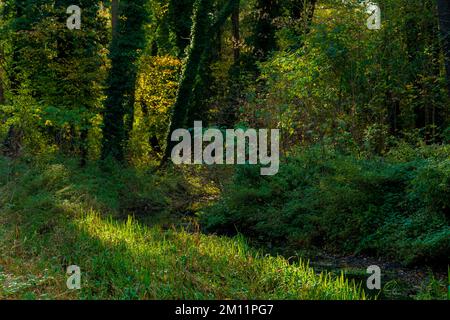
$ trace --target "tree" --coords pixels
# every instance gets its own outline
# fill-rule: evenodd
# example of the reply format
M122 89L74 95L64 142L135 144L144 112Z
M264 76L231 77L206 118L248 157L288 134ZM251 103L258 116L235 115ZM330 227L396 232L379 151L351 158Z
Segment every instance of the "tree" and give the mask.
M52 88L57 88L56 92L48 90L52 95L43 99L49 107L47 113L53 117L52 122L59 127L64 127L68 142L64 141L60 143L62 150L67 149L72 152L80 152L82 167L86 163L88 155L88 133L92 126L92 120L100 109L100 100L105 73L101 66L104 59L98 54L106 45L107 41L106 28L106 20L98 15L101 8L99 1L79 0L78 5L82 10L80 30L70 30L67 26L67 10L74 2L70 0L56 0L54 7L57 25L50 35L49 41L55 42L55 55L51 60L48 66L50 73L46 84Z
M5 57L3 45L3 42L0 36L0 105L5 103L5 74L4 70L5 62ZM4 21L3 15L4 15L3 9L4 4L0 1L0 31L3 27Z
M49 0L33 1L11 0L6 2L4 9L5 25L8 36L5 40L6 44L5 72L8 76L7 88L13 106L25 91L39 106L37 115L39 128L50 143L56 143L63 152L80 152L84 163L87 156L87 137L92 118L97 112L101 95L101 85L104 80L102 69L103 58L100 52L106 44L105 34L106 22L99 14L101 1L79 0L78 5L83 8L82 21L82 30L68 30L66 22L68 17L67 8L74 2L67 0Z
M195 81L195 83L188 106L188 111L186 120L188 124L192 124L196 121L201 120L206 125L208 126L210 106L211 106L210 101L216 98L220 90L220 85L215 81L217 80L214 76L213 65L221 59L224 52L222 43L225 30L225 25L223 23L211 28L209 34L210 34L207 49L203 53ZM212 7L210 15L215 17L220 15L220 12L226 7L228 0L217 0ZM239 5L239 1L234 1L232 6ZM234 11L234 9L230 7L230 10Z
M4 71L2 66L4 65L4 56L2 48L0 46L0 105L4 104L6 100L5 97L5 76Z
M0 74L0 105L5 103L4 89L4 85L3 74Z
M124 0L113 2L114 21L113 36L110 49L111 68L109 72L107 83L105 107L103 115L104 119L102 150L102 160L110 156L119 161L124 161L124 148L133 123L133 115L135 84L137 73L137 67L136 63L142 50L145 48L145 38L144 25L147 20L146 4L145 0Z
M418 94L413 98L411 104L414 110L414 122L413 126L423 131L424 137L427 142L434 142L437 135L436 129L443 125L444 108L437 99L442 100L439 94L440 88L436 83L441 76L440 73L441 66L440 57L441 55L439 41L439 22L436 16L436 2L433 0L425 0L425 1L410 3L404 8L404 14L405 20L404 30L406 37L406 52L409 62L408 69L404 73L409 77L414 89ZM392 109L389 114L394 115L399 108L393 99L387 99L388 107ZM393 97L392 92L388 96ZM391 126L395 123L391 121ZM391 133L396 132L391 129Z
M281 15L281 5L279 0L257 0L256 5L256 20L252 42L254 49L254 56L259 60L265 60L268 56L269 53L277 48L275 33L276 33L276 27L273 20Z
M440 24L440 29L442 37L442 45L444 53L445 60L446 74L448 93L450 98L450 2L447 0L438 0L438 9Z
M178 49L178 57L184 57L186 48L190 45L190 39L192 24L191 18L193 13L194 4L194 0L170 0L168 6L169 11L168 15L170 26L171 31L175 34L175 42Z
M171 139L172 134L176 129L185 127L189 103L202 60L203 55L211 47L211 40L210 35L214 30L218 30L224 23L231 14L235 5L238 0L228 0L224 7L220 10L216 19L211 21L210 14L212 5L210 0L196 0L194 4L193 23L191 37L191 42L188 51L186 62L183 69L176 100L174 105L169 129L166 141L166 148L163 163L170 159L171 151L175 144Z
M233 54L233 63L229 71L228 98L225 105L221 109L220 121L219 125L226 127L232 127L236 123L237 117L237 112L239 105L239 100L241 92L241 47L240 14L240 1L237 1L233 9L231 16L231 23Z
M165 156L163 161L167 161L170 156L174 143L171 139L172 134L176 129L181 128L185 125L185 120L190 96L192 91L202 55L208 44L208 34L210 30L210 23L208 14L210 7L210 1L206 0L196 0L194 4L193 24L192 28L191 41L188 51L187 60L183 69L179 87L171 119L170 128L168 133Z

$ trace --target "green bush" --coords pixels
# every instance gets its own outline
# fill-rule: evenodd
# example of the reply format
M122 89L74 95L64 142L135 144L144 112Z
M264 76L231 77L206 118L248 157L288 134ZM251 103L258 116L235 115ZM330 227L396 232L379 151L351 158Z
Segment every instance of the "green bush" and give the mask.
M201 218L206 231L231 234L237 231L263 243L272 243L293 249L319 248L338 253L361 253L394 258L407 263L436 263L448 261L450 250L449 210L450 206L450 153L448 148L424 147L415 158L402 161L401 157L393 152L386 158L361 159L351 155L343 155L329 148L318 146L295 153L286 158L277 176L261 177L257 167L251 166L240 167L221 201L207 210Z

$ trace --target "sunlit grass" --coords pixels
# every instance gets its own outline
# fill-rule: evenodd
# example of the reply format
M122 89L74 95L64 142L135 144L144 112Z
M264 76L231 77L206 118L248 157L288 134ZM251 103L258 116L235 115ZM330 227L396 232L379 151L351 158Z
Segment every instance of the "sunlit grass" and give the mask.
M112 296L119 298L126 296L130 291L138 297L165 299L187 298L191 299L352 299L365 297L354 286L349 284L341 277L335 279L327 274L316 275L312 269L302 262L290 264L282 257L264 257L250 249L242 237L232 239L174 230L162 231L159 227L147 228L130 219L124 223L116 222L110 219L105 221L98 214L90 213L78 221L80 228L92 237L98 239L107 248L116 248L105 257L108 262L99 264L105 274L112 274L108 281L118 281L120 285ZM116 270L123 270L124 274L117 273Z
M15 168L0 185L0 299L51 299L365 299L364 292L342 277L334 277L327 273L317 274L303 261L292 263L281 257L266 256L250 247L242 236L232 238L201 234L195 227L189 232L179 227L170 227L159 224L143 224L133 218L118 219L114 213L114 206L108 210L107 200L114 195L113 184L103 184L103 190L99 187L104 178L96 170L84 172L81 178L72 173L70 165L59 164L33 170L26 167ZM82 273L82 290L75 291L67 290L65 269L70 265L79 265ZM159 182L157 188L164 190L163 184Z

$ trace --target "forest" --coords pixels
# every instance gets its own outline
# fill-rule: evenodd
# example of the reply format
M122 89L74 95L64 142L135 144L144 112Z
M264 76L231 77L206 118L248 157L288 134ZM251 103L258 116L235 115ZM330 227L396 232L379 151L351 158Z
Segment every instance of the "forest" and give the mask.
M449 297L450 269L450 1L446 0L43 0L0 0L0 300L221 300L445 300ZM378 270L382 276L377 278L368 270Z

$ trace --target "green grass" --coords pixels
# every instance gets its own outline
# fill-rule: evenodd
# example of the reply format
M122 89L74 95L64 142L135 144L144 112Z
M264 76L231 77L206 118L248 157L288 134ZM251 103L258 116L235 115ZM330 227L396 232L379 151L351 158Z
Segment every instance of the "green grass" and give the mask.
M364 292L353 283L349 283L343 276L335 277L328 273L317 274L303 261L293 263L281 257L268 256L251 248L241 236L231 238L201 234L193 223L186 231L177 224L177 212L193 205L187 198L196 198L199 186L204 186L209 193L216 192L211 186L196 179L187 180L181 174L169 173L160 176L136 172L130 169L111 168L103 171L94 165L80 171L71 161L55 161L38 164L28 164L0 158L0 299L365 299ZM82 289L77 291L67 290L65 269L72 264L79 265L82 273ZM132 212L136 218L127 215Z

